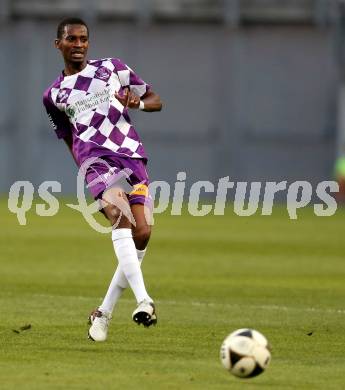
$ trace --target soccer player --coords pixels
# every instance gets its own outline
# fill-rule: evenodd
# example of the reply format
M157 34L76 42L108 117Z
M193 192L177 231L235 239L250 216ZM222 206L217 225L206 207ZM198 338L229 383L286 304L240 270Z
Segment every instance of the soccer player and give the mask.
M101 305L90 314L89 337L95 341L104 341L107 337L109 323L115 304L128 284L135 295L137 306L132 315L134 321L147 327L157 322L154 304L146 289L140 265L144 257L151 232L150 225L147 220L148 188L149 179L146 170L147 157L141 141L129 118L129 109L151 112L161 110L162 104L159 96L135 72L119 59L111 58L87 60L87 54L89 43L89 29L85 22L78 18L66 18L58 24L55 46L61 53L64 61L64 71L44 93L43 102L58 138L65 141L79 167L89 158L101 158L104 164L97 161L87 169L85 179L94 198L100 200L103 206L102 211L113 227L112 239L118 265L103 301ZM127 196L123 186L114 184L110 187L104 178L112 174L117 174L123 170L131 173L126 180L133 189ZM127 208L131 213L133 219L123 210Z

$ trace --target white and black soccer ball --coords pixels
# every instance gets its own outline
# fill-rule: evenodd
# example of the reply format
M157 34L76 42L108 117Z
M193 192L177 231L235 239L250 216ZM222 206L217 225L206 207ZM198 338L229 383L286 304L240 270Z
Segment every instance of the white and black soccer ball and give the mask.
M241 378L249 378L254 377L262 373L269 365L271 358L270 348L267 339L259 332L252 329L239 329L228 335L221 345L220 354L221 361L223 366L234 375Z

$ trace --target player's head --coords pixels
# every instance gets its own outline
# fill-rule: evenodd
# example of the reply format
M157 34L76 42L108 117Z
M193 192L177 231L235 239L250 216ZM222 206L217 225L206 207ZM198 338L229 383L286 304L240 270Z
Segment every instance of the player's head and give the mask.
M82 63L86 61L86 57L89 43L89 32L87 24L80 18L70 17L62 20L59 24L57 28L57 37L55 40L55 46L60 50L65 61L65 63Z

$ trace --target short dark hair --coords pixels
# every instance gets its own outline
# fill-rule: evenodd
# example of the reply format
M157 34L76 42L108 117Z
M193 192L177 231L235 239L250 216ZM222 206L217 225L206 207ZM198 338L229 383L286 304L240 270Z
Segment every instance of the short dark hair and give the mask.
M86 27L88 35L89 35L89 30L87 25L85 21L80 18L76 17L69 17L64 19L58 24L57 31L57 38L60 39L62 38L64 31L66 25L82 25Z

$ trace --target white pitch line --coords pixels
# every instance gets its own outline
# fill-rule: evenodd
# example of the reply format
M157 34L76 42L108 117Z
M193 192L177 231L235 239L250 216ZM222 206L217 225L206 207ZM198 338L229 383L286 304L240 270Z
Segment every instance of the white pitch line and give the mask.
M256 309L268 310L293 311L297 311L318 312L334 314L345 314L345 309L326 309L311 307L294 307L275 305L246 305L247 308ZM218 307L239 308L243 308L243 305L235 304L219 303L207 302L195 301L183 303L176 301L161 301L161 302L165 304L178 305L184 305L189 304L193 306ZM156 301L159 303L160 301Z
M246 305L247 308L254 309L280 311L312 312L319 313L338 314L345 315L345 309L326 309L311 307L295 307L291 306L271 305ZM243 308L243 305L235 304L213 302L193 301L188 301L184 302L171 300L157 300L156 302L160 304L171 305L177 306L175 305L183 306L188 305L206 307L235 308ZM67 296L59 295L37 294L33 294L32 296L40 298L53 299L57 299L61 298L68 299L68 298L78 300L94 300L96 297L86 296ZM123 299L120 301L133 304L134 300L128 299ZM99 297L95 299L101 300L104 298Z

